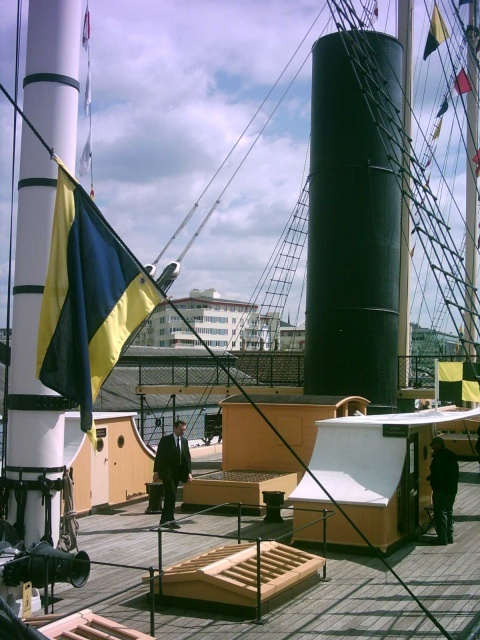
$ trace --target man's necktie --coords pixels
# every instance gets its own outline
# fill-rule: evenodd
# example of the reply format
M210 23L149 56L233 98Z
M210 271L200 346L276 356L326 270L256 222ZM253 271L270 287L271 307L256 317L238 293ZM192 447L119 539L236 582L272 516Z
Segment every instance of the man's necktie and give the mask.
M180 439L178 436L177 441L177 449L179 462L181 462L181 452L180 443Z

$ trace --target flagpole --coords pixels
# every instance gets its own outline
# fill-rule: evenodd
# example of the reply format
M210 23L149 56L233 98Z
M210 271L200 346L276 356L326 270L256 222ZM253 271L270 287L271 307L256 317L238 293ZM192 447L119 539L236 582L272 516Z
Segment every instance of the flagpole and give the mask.
M435 409L437 412L439 405L439 363L438 359L435 359L435 384L434 395Z
M467 339L466 349L469 356L476 357L476 349L475 344L478 338L473 314L479 312L475 307L475 295L471 292L477 289L478 253L476 240L478 233L478 214L476 166L474 159L478 149L478 74L476 56L476 48L478 39L475 12L476 3L470 3L469 8L469 23L466 29L466 35L468 43L467 52L467 73L472 89L467 94L467 132L466 189L465 280L468 285L465 292L464 332Z
M410 353L410 319L409 310L410 288L410 265L411 261L410 244L411 233L409 203L404 195L401 205L400 271L399 333L398 340L398 356L405 356L406 366L399 373L398 387L408 387L410 364L408 357ZM411 135L412 83L412 52L413 30L413 5L412 0L404 0L398 4L398 37L404 48L403 75L403 92L404 98L403 121L404 128L407 133L406 140L406 146ZM402 190L403 195L410 193L410 155L408 147L403 157Z

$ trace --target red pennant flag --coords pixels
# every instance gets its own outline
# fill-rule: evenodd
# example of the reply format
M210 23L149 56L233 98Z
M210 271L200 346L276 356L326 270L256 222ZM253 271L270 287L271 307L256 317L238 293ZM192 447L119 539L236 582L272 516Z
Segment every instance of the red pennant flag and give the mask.
M459 95L472 91L472 86L468 77L464 69L462 68L457 77L454 83L454 87L456 91Z
M476 153L474 157L473 156L472 161L476 163L477 165L480 164L480 148Z

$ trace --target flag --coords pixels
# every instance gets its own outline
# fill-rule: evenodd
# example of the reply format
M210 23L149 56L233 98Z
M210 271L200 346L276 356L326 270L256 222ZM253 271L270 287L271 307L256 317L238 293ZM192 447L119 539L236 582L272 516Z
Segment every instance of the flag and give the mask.
M440 135L442 124L442 120L441 118L437 125L435 130L433 136L434 139L438 139Z
M480 164L480 148L476 153L472 159L473 162L477 164Z
M79 161L78 170L79 175L82 177L89 171L91 164L92 149L91 142L91 130L90 130L82 155Z
M434 5L429 32L425 48L423 59L426 60L429 55L438 48L440 44L446 40L449 36L447 28L440 13L436 4L436 2Z
M85 115L89 115L91 102L91 73L90 66L89 64L88 68L86 84L85 88L84 105L84 111Z
M472 86L468 77L463 67L456 78L454 83L454 87L456 91L459 95L472 91Z
M90 36L90 15L88 7L88 2L86 8L84 19L83 30L82 41L82 45L84 49L88 52Z
M376 1L372 12L371 21L372 25L376 23L378 19L379 15L378 8L378 1Z
M447 98L445 98L440 108L439 112L438 112L436 117L439 118L443 116L446 112L448 109L448 102Z
M91 434L93 424L92 408L100 388L119 358L122 348L130 335L162 300L160 293L141 265L115 234L89 196L59 161L57 188L48 271L41 306L37 348L37 376L44 385L80 404L81 429Z
M438 368L439 390L439 399L442 401L449 401L458 405L463 401L480 402L480 389L478 381L477 370L478 365L468 362L464 363L460 362L438 362Z

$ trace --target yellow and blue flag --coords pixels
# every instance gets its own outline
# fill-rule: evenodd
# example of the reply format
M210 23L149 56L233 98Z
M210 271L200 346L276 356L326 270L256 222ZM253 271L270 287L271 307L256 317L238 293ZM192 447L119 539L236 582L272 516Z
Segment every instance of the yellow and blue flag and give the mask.
M445 23L435 2L434 4L429 31L424 52L423 60L426 60L430 54L434 51L449 37L449 33Z
M37 352L37 376L43 384L80 405L81 427L84 432L90 432L93 424L92 416L93 404L102 385L119 358L123 346L131 334L163 299L154 282L108 224L90 197L59 161L57 188L48 271L41 308Z

